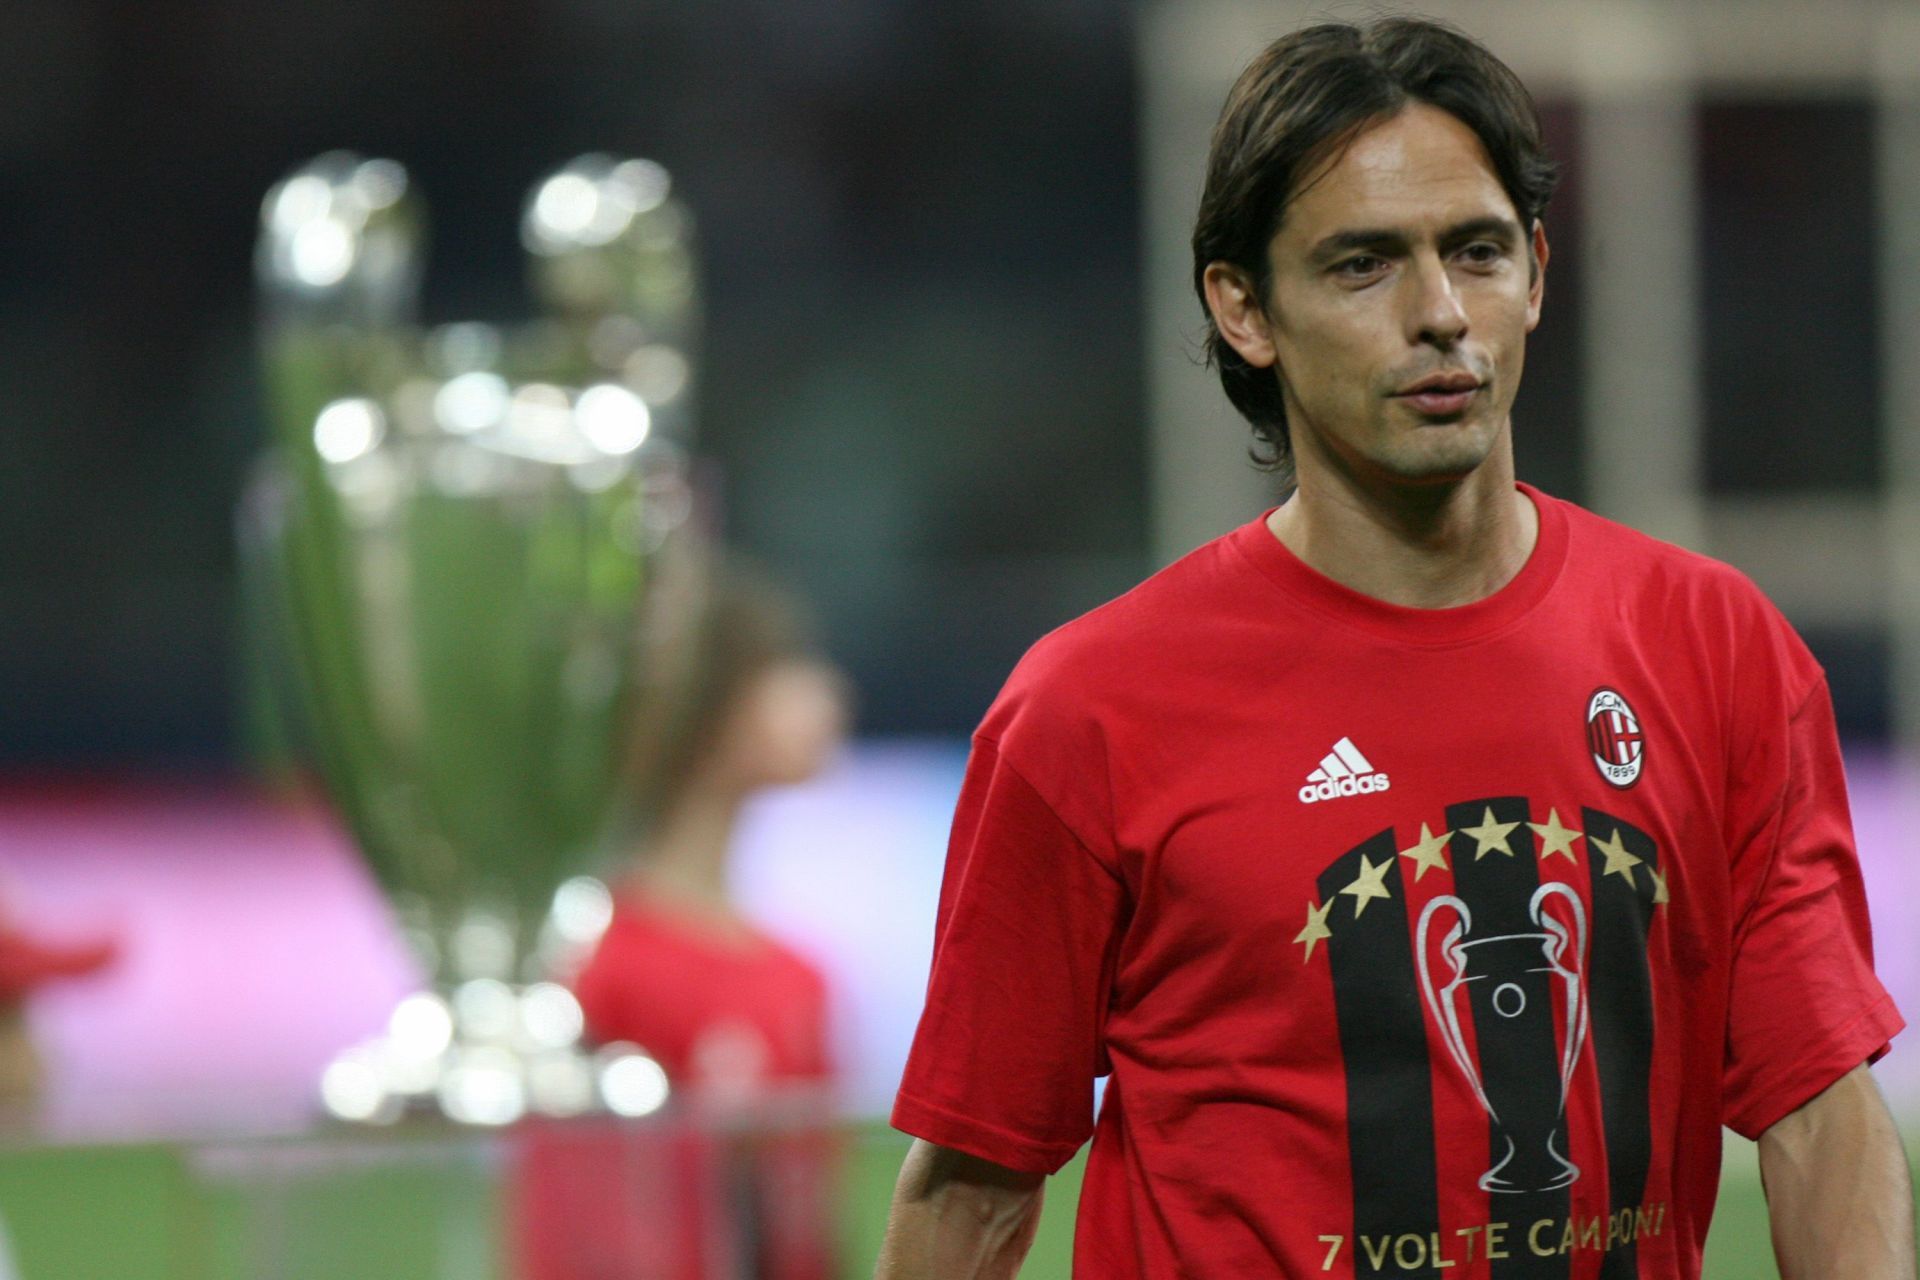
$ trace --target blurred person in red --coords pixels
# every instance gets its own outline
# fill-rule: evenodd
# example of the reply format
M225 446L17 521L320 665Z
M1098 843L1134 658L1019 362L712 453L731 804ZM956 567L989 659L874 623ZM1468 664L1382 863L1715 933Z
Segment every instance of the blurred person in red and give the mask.
M639 822L628 863L614 880L611 922L573 981L591 1042L636 1044L661 1064L674 1090L679 1115L741 1116L773 1127L748 1141L731 1143L673 1127L658 1133L601 1126L528 1147L522 1167L522 1274L537 1280L639 1273L695 1279L722 1274L809 1280L836 1274L832 1243L834 1155L824 1124L833 1073L827 1042L828 986L816 965L745 918L729 893L729 869L742 811L755 793L812 779L829 762L848 732L849 698L845 679L820 653L809 614L800 601L744 561L728 557L714 566L689 637L698 655L643 693L638 715L645 726L632 775Z
M44 1070L26 1019L27 997L48 982L90 974L111 963L117 953L117 944L104 938L71 944L53 943L36 938L12 920L0 919L0 1105L29 1102L38 1093Z
M826 987L816 968L742 917L728 894L729 864L742 811L749 798L765 788L804 782L822 770L844 739L848 716L845 681L819 654L801 604L740 561L731 561L716 571L703 628L703 649L681 708L662 708L667 724L645 754L638 809L645 824L632 861L616 885L613 921L574 984L594 1040L637 1042L660 1061L675 1084L731 1088L757 1079L824 1081L829 1075L824 1037Z

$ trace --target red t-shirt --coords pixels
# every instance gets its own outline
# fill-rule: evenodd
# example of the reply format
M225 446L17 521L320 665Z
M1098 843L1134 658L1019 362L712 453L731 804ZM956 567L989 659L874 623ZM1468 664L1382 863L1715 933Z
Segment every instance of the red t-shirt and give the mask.
M758 1082L825 1081L829 1075L827 1044L827 986L817 966L771 937L747 926L716 927L635 894L622 894L599 946L574 983L591 1040L636 1042L660 1062L675 1085L724 1088L749 1087Z
M744 1274L775 1280L824 1280L837 1273L834 1208L839 1157L828 1104L827 985L820 971L802 956L755 928L717 928L635 894L623 894L594 954L574 982L591 1043L634 1042L661 1063L678 1095L668 1115L640 1125L604 1117L526 1123L515 1147L513 1246L520 1280L588 1280L613 1275L693 1280Z
M1093 1135L1076 1234L1076 1276L1697 1277L1718 1178L1722 1122L1752 1137L1884 1047L1903 1022L1872 973L1868 923L1825 679L1799 639L1744 576L1521 486L1541 513L1537 547L1514 580L1487 600L1439 612L1390 606L1306 568L1256 519L1035 644L979 726L954 821L927 1002L892 1118L906 1132L1020 1169L1053 1172ZM1096 1128L1090 1082L1111 1073Z

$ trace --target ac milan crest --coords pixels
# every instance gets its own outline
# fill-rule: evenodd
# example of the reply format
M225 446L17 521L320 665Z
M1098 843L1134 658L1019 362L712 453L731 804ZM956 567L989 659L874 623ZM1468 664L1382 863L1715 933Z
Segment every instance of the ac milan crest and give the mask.
M1593 693L1586 715L1588 745L1593 762L1603 778L1615 787L1624 788L1632 786L1639 778L1645 758L1644 736L1638 719L1622 695L1611 689L1603 688Z

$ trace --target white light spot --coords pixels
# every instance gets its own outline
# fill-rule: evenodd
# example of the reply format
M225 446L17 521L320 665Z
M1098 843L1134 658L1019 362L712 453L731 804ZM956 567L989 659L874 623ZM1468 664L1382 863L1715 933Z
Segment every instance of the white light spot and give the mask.
M550 426L563 426L568 414L568 398L565 391L554 385L543 383L527 383L515 390L511 398L509 409L510 415L539 421Z
M456 973L481 978L497 978L506 976L513 965L515 940L512 926L504 919L485 910L470 910L455 927L451 940L452 958Z
M655 344L639 348L628 357L623 369L623 375L648 404L667 405L684 393L691 374L690 366L686 356L673 347Z
M595 183L578 173L564 172L552 177L543 184L536 198L533 212L537 227L551 237L563 239L575 239L592 224L599 212L600 195Z
M390 1041L381 1064L389 1093L396 1096L423 1097L436 1091L443 1076L445 1057L412 1058L395 1051Z
M331 209L332 194L329 184L317 175L302 173L286 180L271 199L268 211L268 219L274 230L283 236L290 236L311 221L325 216Z
M598 939L611 921L613 912L613 898L607 886L596 878L582 875L573 877L562 883L555 892L551 910L553 925L563 938L570 943L585 945Z
M344 222L334 216L322 216L303 223L292 233L289 243L289 264L296 279L312 288L326 288L338 284L346 277L354 261L356 245L354 233Z
M584 1017L580 1005L571 992L557 983L539 982L528 987L520 998L521 1025L527 1039L540 1048L563 1048L578 1042L584 1030Z
M630 1050L611 1057L602 1068L600 1076L600 1093L608 1108L618 1115L630 1117L646 1116L658 1111L666 1102L670 1092L667 1076L660 1064L644 1054Z
M335 400L323 407L316 417L313 430L314 446L321 457L329 463L344 464L369 453L381 440L385 431L384 415L374 402L361 398Z
M388 1044L396 1055L417 1061L433 1059L445 1051L451 1043L454 1029L452 1014L445 1000L433 993L419 992L404 998L389 1017Z
M585 245L597 247L609 244L625 232L635 216L631 203L617 187L610 187L600 191L595 215L577 237Z
M440 387L434 398L434 416L443 428L455 434L470 434L495 425L502 419L510 401L510 389L504 378L489 371L475 370L454 376Z
M474 979L460 984L454 992L453 1007L458 1024L465 1037L476 1040L505 1040L513 1034L518 1015L517 1001L510 987L496 979Z
M580 396L574 410L581 432L594 447L609 455L629 454L644 442L651 428L651 415L644 401L626 388L610 383L601 383L587 388Z
M509 403L498 447L525 457L546 461L578 461L587 455L566 392L557 386L540 383L528 383L515 390Z
M371 1062L354 1054L349 1054L333 1061L324 1071L321 1082L322 1103L333 1116L352 1122L369 1122L380 1118L386 1107L387 1095L379 1073Z
M634 159L623 162L614 169L611 178L622 190L624 197L635 213L646 213L664 202L670 191L671 181L667 170L656 162L643 159Z
M392 159L371 159L362 163L355 169L352 179L353 188L368 211L376 211L392 206L404 195L409 182L404 167Z
M468 1051L441 1081L438 1092L445 1114L462 1123L490 1126L507 1125L520 1118L526 1111L526 1091L515 1056L504 1050L482 1048Z

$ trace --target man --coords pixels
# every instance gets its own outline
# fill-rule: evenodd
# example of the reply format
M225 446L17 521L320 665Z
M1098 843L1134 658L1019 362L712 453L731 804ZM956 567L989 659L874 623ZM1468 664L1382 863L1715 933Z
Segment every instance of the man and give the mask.
M1799 639L1744 578L1724 566L1645 538L1514 482L1509 414L1542 300L1549 245L1540 218L1553 182L1531 101L1512 73L1472 40L1420 20L1318 26L1278 40L1241 76L1215 132L1194 244L1196 276L1225 390L1298 483L1287 502L1043 639L1025 656L979 728L955 820L926 1008L893 1117L917 1142L899 1178L881 1276L1014 1276L1038 1218L1042 1182L1093 1133L1075 1241L1078 1276L1695 1277L1715 1195L1722 1123L1759 1140L1777 1250L1788 1277L1913 1278L1912 1191L1897 1135L1866 1065L1903 1025L1874 973L1825 679ZM1110 1076L1095 1130L1089 1082Z

